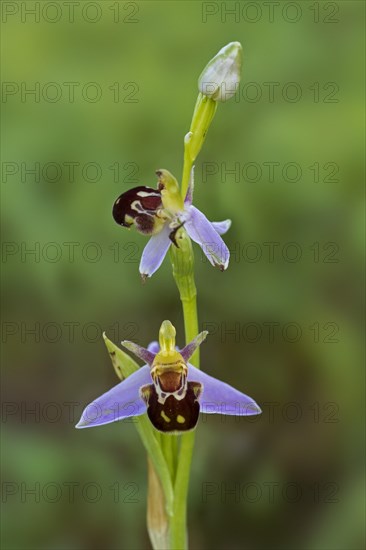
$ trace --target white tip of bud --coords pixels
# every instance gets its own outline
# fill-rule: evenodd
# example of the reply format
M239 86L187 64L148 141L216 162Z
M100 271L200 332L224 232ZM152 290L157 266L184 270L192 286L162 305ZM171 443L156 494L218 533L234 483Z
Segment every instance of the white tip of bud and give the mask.
M231 42L225 46L211 59L202 72L198 80L198 87L200 92L216 101L224 102L234 96L239 86L242 62L242 45L238 42Z

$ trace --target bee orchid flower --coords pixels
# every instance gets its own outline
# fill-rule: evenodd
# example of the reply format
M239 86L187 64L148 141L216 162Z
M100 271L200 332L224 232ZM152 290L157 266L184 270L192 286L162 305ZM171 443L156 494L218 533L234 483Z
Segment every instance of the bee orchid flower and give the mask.
M164 433L176 434L195 429L200 413L243 416L258 414L262 411L253 399L229 385L199 370L187 361L207 336L207 331L202 332L191 342L178 352L175 343L176 328L168 321L163 321L159 334L159 342L152 342L147 349L126 340L121 344L146 363L146 364L86 407L76 428L84 428L98 426L146 413L155 428Z
M230 253L220 235L225 233L231 225L230 219L220 222L210 222L203 213L192 204L193 198L193 168L189 185L184 202L181 196L178 183L172 174L164 169L156 171L158 178L157 189L141 186L132 189L120 195L115 202L113 208L113 217L118 224L128 228L134 225L139 232L151 237L144 249L141 259L139 271L144 279L153 275L161 265L171 245L180 246L177 242L177 233L183 226L191 239L200 245L203 251L212 265L224 270L228 267Z

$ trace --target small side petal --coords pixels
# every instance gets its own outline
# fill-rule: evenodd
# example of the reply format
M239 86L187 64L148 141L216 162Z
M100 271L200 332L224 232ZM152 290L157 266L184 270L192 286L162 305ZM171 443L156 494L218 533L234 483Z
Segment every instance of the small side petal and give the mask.
M212 225L217 233L220 235L224 234L228 231L231 226L231 222L232 223L230 219L228 219L221 222L212 222Z
M142 386L151 382L150 368L146 364L123 381L101 396L88 405L84 410L80 420L75 428L84 428L97 426L106 424L130 417L142 415L146 412L146 405L139 395L139 391Z
M203 331L193 340L183 348L180 352L180 353L185 361L187 362L188 360L193 354L197 348L206 338L208 334L208 331Z
M258 414L262 412L260 408L254 400L245 394L225 383L215 378L208 375L202 371L197 369L188 363L188 381L193 381L200 382L203 386L203 391L200 400L201 413L210 414L220 414L227 415L246 416Z
M160 232L152 236L145 247L142 255L139 269L141 274L144 278L152 276L161 265L171 244L169 237L171 230L167 223Z
M192 205L187 210L188 213L187 220L184 226L190 238L200 245L203 251L212 265L217 266L222 270L224 270L228 267L230 255L229 251L226 245L212 225L202 212Z
M121 342L122 346L123 346L146 363L150 364L151 366L153 362L155 357L155 353L153 353L148 349L142 347L135 343L130 341L125 340Z

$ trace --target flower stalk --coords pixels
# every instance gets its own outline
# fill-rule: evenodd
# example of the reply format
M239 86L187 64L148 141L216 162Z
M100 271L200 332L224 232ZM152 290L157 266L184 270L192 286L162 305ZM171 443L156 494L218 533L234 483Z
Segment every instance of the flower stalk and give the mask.
M200 92L197 99L193 115L190 129L184 140L184 160L181 189L182 199L186 197L193 165L203 145L209 128L217 109L217 100L223 100L218 90L219 86L225 85L225 78L229 77L230 82L240 80L241 58L241 45L237 43L232 43L220 51L208 64L201 75L199 81ZM170 247L170 258L172 265L173 275L179 291L183 312L186 343L192 340L198 332L197 293L194 277L194 258L191 240L185 231L181 229L177 247ZM194 448L195 432L193 431L181 436L179 455L174 490L174 511L171 520L171 547L178 550L185 550L187 546L187 528L186 524L188 492L191 462ZM216 80L221 79L215 91L215 95L209 97L201 85L207 77L211 78L214 74ZM199 369L199 347L191 358L191 363Z
M186 345L192 340L198 332L197 293L194 276L194 254L191 240L185 231L181 229L179 237L179 247L171 247L170 253L173 275L179 292L183 313ZM188 546L187 511L187 504L191 464L195 440L195 432L192 431L181 436L176 476L174 487L174 504L173 515L171 519L171 548L178 550L185 550ZM199 94L193 116L190 132L191 138L185 139L184 162L181 192L183 199L186 195L190 177L194 162L202 146L208 129L216 110L216 103L209 99ZM199 348L198 347L191 359L192 364L199 369Z
M179 291L183 312L186 343L193 339L198 332L197 299L197 293L194 278L194 260L192 244L190 238L183 230L179 240L179 248L171 247L170 255L173 271L173 275ZM190 471L195 439L195 430L181 436L176 476L174 487L174 504L173 515L171 519L171 548L182 550L187 549L187 501L189 485ZM199 350L197 349L191 359L193 365L199 368Z
M221 237L230 227L231 221L211 222L193 204L193 165L202 147L219 102L223 102L233 96L239 83L242 54L241 45L237 42L232 42L220 50L201 73L198 83L199 92L189 131L184 138L184 159L181 186L170 172L164 169L157 170L158 182L157 189L140 186L123 193L116 200L113 207L113 217L118 224L125 227L135 226L138 231L150 237L141 257L140 272L143 280L153 275L160 266L169 250L173 276L179 292L183 313L186 345L181 349L175 347L175 327L168 321L163 321L159 334L159 342L152 342L147 349L126 340L121 344L145 363L142 367L103 335L115 372L122 382L87 405L76 428L97 426L133 416L138 433L147 452L148 476L147 527L153 550L186 550L188 545L187 526L187 502L191 464L195 439L195 428L200 412L239 415L260 414L260 408L249 396L199 370L199 346L207 336L207 331L198 334L197 293L194 276L194 255L191 239L199 244L212 265L223 271L228 267L230 254Z
M183 199L185 196L188 188L191 171L194 163L202 147L209 128L217 109L217 102L199 92L195 107L189 132L186 135L184 139L184 161L181 190Z

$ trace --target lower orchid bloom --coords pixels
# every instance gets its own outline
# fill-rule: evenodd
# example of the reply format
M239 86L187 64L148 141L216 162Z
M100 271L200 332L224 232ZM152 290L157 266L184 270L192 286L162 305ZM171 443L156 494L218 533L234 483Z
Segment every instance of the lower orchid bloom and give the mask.
M220 222L210 222L202 212L193 206L193 168L190 183L184 202L181 196L178 182L167 170L161 169L156 172L158 179L158 189L141 186L132 189L120 195L116 200L113 207L113 217L118 224L128 228L134 225L138 231L151 237L142 254L139 271L144 279L154 274L162 263L172 243L177 246L176 233L183 226L191 239L200 245L203 251L212 265L224 270L228 267L230 255L229 250L220 236L230 228L231 221L227 220Z
M195 368L188 361L196 349L206 339L207 331L202 332L179 352L176 348L175 343L176 330L170 321L163 321L159 334L159 342L152 342L147 349L126 340L121 344L145 362L146 364L86 407L76 428L84 428L98 426L146 413L154 427L161 432L175 434L195 429L200 413L243 416L261 414L261 409L253 399L229 385Z

